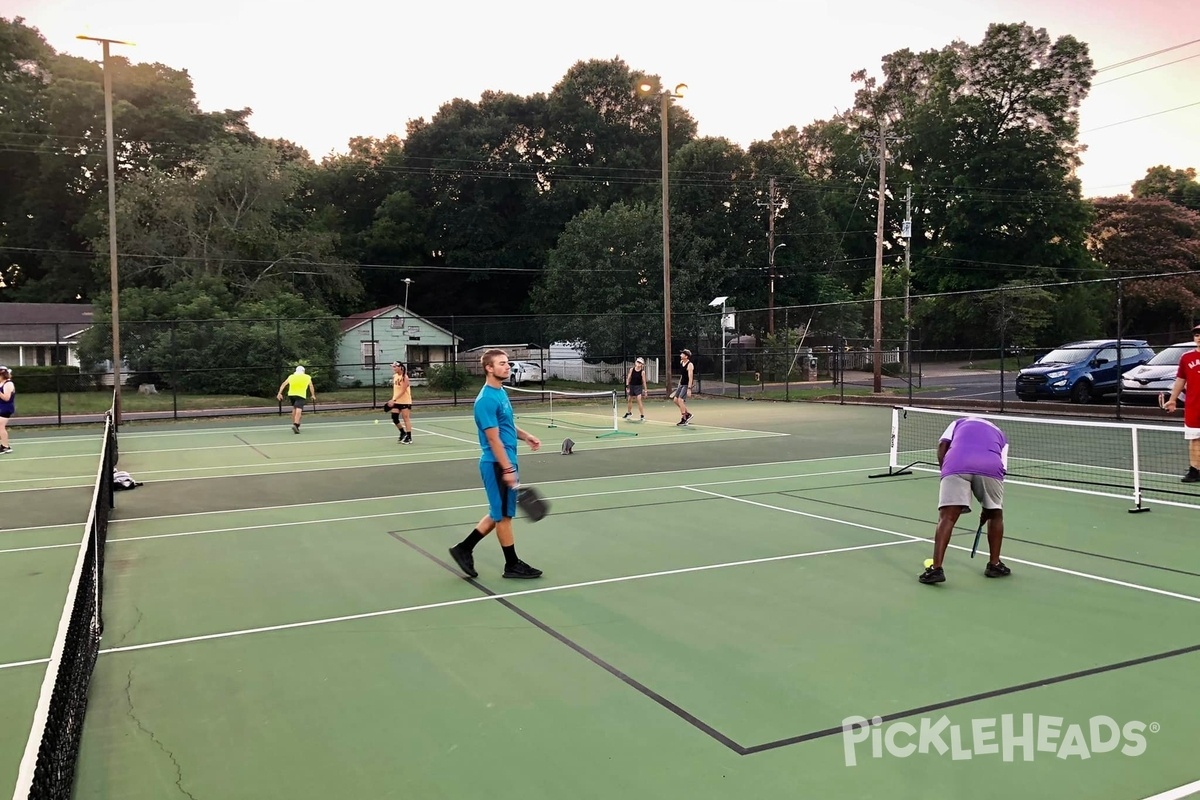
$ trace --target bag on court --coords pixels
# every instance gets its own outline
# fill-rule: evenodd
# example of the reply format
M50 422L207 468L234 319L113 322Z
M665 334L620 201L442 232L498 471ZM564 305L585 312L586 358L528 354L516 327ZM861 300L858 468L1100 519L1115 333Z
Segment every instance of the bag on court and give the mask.
M561 454L564 455L568 455L572 454L574 443L571 439L568 438L563 441L562 445Z
M128 471L114 470L113 475L113 486L114 490L129 490L143 485L143 483L135 481Z

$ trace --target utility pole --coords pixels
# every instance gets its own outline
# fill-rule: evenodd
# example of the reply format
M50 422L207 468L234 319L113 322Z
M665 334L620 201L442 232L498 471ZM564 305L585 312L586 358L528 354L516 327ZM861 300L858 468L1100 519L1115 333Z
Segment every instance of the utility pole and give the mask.
M121 387L122 383L122 358L120 338L118 259L116 212L114 136L112 70L110 45L132 45L130 42L79 35L77 39L101 43L104 100L108 195L108 229L110 273L113 377L114 390L112 407L114 424L118 429L122 421Z
M775 258L774 232L775 214L775 177L770 177L769 182L768 213L769 282L768 303L768 334L773 335L775 331L774 318Z
M873 391L877 394L882 392L882 271L886 178L886 125L881 119L879 133L879 177L876 242L874 301L874 371Z
M905 350L904 365L906 373L911 373L910 346L911 318L910 307L911 281L911 249L912 229L911 206L912 194L911 185L908 185L906 193L906 215L902 230L902 236L905 240L905 301L904 306L905 334Z

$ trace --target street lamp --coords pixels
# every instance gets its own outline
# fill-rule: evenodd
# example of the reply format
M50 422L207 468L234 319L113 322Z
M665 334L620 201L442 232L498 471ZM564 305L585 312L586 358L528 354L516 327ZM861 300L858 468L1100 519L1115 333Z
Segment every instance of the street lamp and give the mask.
M726 387L726 302L731 298L728 296L720 296L711 301L709 305L714 307L720 305L722 310L720 322L722 343L722 350L721 354L722 366L722 394L725 394Z
M785 242L776 245L770 250L769 257L769 286L768 307L769 311L768 326L768 334L773 335L775 330L774 317L775 269L775 254L778 249L787 246Z
M114 384L113 422L119 428L121 421L121 357L119 323L119 292L116 223L115 184L115 166L112 97L112 76L110 58L110 44L133 45L129 42L79 35L77 39L102 43L103 80L105 111L108 184L110 280L112 328L112 348Z
M660 102L661 156L663 284L664 288L664 333L665 375L664 384L670 389L672 360L671 327L670 251L669 230L669 185L668 112L672 99L682 98L688 87L684 84L677 84L673 90L666 89L657 78L648 78L641 81L637 87L638 94L643 97L657 96Z
M406 334L407 324L408 302L409 292L413 279L405 277L403 281L406 287L405 291L404 310L404 314L402 320L402 336L405 337L405 350L404 357L406 366L409 361L408 355L407 332Z

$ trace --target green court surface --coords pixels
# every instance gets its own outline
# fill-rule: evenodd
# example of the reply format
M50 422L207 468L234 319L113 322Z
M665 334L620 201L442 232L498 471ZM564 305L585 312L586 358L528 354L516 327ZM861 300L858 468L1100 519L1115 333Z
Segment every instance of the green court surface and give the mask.
M1200 734L1200 545L1194 508L1163 506L1135 515L1122 500L1016 484L1006 488L1004 557L1014 575L987 580L984 557L969 557L975 520L963 516L939 587L917 583L937 517L935 472L871 479L888 468L890 409L707 400L695 401L693 425L681 429L665 404L648 405L652 422L619 425L624 436L599 437L612 410L556 408L554 425L521 405L517 423L543 439L541 452L521 451L521 479L542 489L553 509L543 522L515 521L518 553L546 574L536 582L503 580L501 551L491 536L476 551L477 580L464 580L446 553L485 513L473 422L468 414L415 414L415 444L400 445L386 417L308 414L299 437L279 420L123 426L120 466L146 485L117 497L107 545L102 650L94 675L76 781L76 798L775 798L1073 797L1121 800L1187 797L1200 773L1192 759ZM0 495L7 512L0 533L0 593L9 608L0 655L0 783L13 785L82 531L99 445L94 434L25 437ZM559 455L565 437L576 441L574 455Z

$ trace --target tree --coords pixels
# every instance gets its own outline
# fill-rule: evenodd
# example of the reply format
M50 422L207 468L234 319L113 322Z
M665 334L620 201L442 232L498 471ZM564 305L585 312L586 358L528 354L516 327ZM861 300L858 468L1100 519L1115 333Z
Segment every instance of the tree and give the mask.
M1200 213L1160 198L1137 198L1115 197L1094 200L1096 219L1089 233L1088 245L1095 258L1106 266L1113 277L1128 277L1167 273L1165 277L1125 281L1123 286L1125 303L1123 318L1126 331L1147 335L1188 329L1200 311Z
M19 19L0 21L0 131L7 141L19 144L0 155L0 227L9 250L0 271L0 293L27 301L73 301L92 298L108 279L85 268L91 258L87 244L107 222L107 178L102 69L95 61L55 53L38 32ZM159 64L133 64L117 54L109 60L113 71L114 135L118 182L151 169L169 171L195 168L199 155L213 142L254 140L246 125L249 109L206 113L199 110L188 73Z
M188 393L270 395L294 363L311 364L310 372L320 388L332 389L335 385L335 353L340 332L337 318L320 315L307 300L298 295L282 293L259 299L242 299L224 282L214 275L185 276L165 288L135 287L121 292L121 346L134 382L152 382ZM111 318L105 305L97 304L95 323L82 337L79 352L82 365L101 363L111 355Z
M357 136L349 141L349 154L327 157L319 167L305 172L304 183L298 193L313 210L313 224L333 236L335 256L345 262L357 265L367 307L374 308L399 301L404 295L404 278L421 278L428 274L410 268L424 266L432 249L425 238L429 220L429 210L417 202L407 176L410 164L399 136L390 135L381 139ZM427 316L436 304L431 297L424 295L420 306ZM453 297L452 288L447 286L447 297ZM342 311L362 311L361 307Z
M549 254L547 267L531 293L531 305L550 317L548 334L551 339L583 342L588 355L612 355L626 352L657 353L662 345L662 274L661 215L646 204L626 205L618 202L607 210L596 208L585 210L567 225L554 249Z
M1194 211L1200 211L1200 186L1195 168L1176 170L1168 166L1160 165L1148 169L1145 177L1132 185L1132 195L1137 198L1145 198L1160 197Z
M307 277L307 292L320 308L326 301L358 296L360 289L353 271L331 257L332 237L312 227L296 197L304 167L272 145L264 144L222 144L211 147L194 169L160 169L154 166L131 177L118 198L118 240L126 254L120 263L122 285L166 288L183 279L214 278L236 291L238 297L261 297L292 289L299 274ZM100 232L92 244L96 253L107 252L107 230ZM107 275L108 264L100 265Z
M893 181L911 180L914 189L914 284L925 292L989 288L1010 281L1077 279L1095 273L1084 244L1090 213L1071 170L1079 164L1078 107L1090 86L1092 64L1086 45L1067 35L1052 41L1046 32L1022 24L991 25L979 46L956 42L940 50L917 54L903 49L884 58L884 81L874 102L883 102L894 116ZM962 329L938 324L929 331L935 340L950 342L958 339ZM862 96L857 105L864 115L871 110Z

